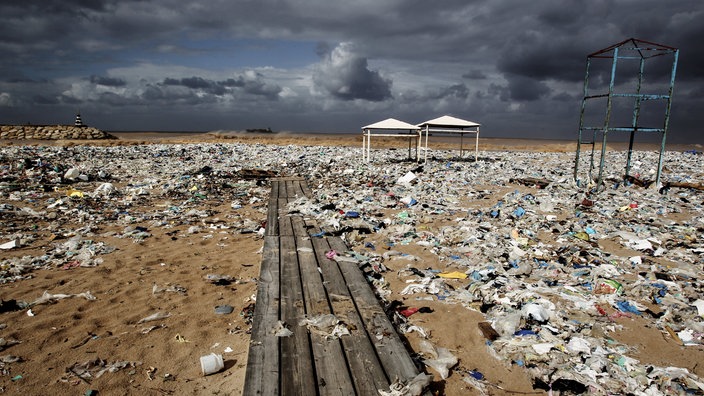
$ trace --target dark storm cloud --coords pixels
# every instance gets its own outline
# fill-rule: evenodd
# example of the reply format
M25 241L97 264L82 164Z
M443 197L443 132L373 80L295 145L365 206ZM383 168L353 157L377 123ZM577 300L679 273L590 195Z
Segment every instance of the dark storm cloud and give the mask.
M511 75L507 77L509 82L508 86L510 97L510 99L521 102L522 101L534 101L542 98L546 96L550 93L550 89L546 84L534 79L523 76Z
M464 78L472 80L482 80L487 78L486 74L479 70L470 70L470 71L462 75L462 78Z
M537 80L554 79L574 82L583 80L585 59L584 52L569 42L556 42L552 40L542 40L536 37L531 37L530 33L515 42L506 45L499 56L497 63L498 70L504 73L518 75Z
M282 88L277 85L273 84L269 84L259 79L255 79L253 80L244 80L243 89L245 93L264 97L270 100L275 100L278 98L278 94L282 91Z
M347 43L342 44L323 56L323 60L319 66L318 72L313 77L315 84L334 97L343 100L353 100L358 99L370 101L382 101L391 98L391 80L383 78L378 71L369 70L367 59L355 53L351 45Z
M217 82L193 76L195 77L183 78L179 79L169 78L164 79L163 85L174 85L183 86L191 89L203 91L213 95L224 95L227 91L225 86Z
M78 98L77 98L70 96L65 95L61 95L57 103L67 104L74 105L84 103L84 101Z
M434 117L438 111L477 112L485 131L536 122L535 115L540 114L545 129L564 134L561 125L575 124L578 115L587 54L632 36L681 48L672 113L672 127L698 134L704 75L704 4L699 0L643 0L636 2L621 0L545 0L537 3L514 0L448 0L440 3L423 0L391 0L377 3L312 0L304 4L291 0L229 1L127 0L30 0L0 3L0 50L5 56L0 65L1 122L31 114L31 106L40 103L47 110L65 111L77 102L102 114L111 114L112 107L140 106L155 124L172 120L163 113L180 111L179 104L203 104L200 114L225 123L235 120L227 105L250 112L247 119L300 120L302 130L318 124L351 130L358 126L336 123L377 112L381 119L389 110L423 119ZM285 70L275 60L296 54L271 54L266 60L240 58L239 44L249 45L251 40L282 40L293 43L310 43L297 69ZM671 61L656 59L646 65L648 89L660 89L668 84ZM607 67L590 75L596 87L606 88L611 70ZM617 73L619 87L633 83L633 71L620 64ZM279 68L270 75L263 65ZM147 76L141 65L153 65Z
M113 106L118 107L122 107L126 106L133 105L135 102L134 98L130 98L110 92L101 93L97 102L103 105Z
M197 90L219 96L234 92L230 88L235 88L240 89L243 93L265 97L270 100L275 100L283 88L275 84L269 84L264 81L264 76L256 73L252 75L240 76L236 79L231 78L221 81L216 81L194 76L180 79L172 78L165 78L161 84L167 86L182 86L193 90Z
M447 87L443 87L437 90L430 91L425 97L428 99L449 99L464 100L468 98L470 91L465 84L456 84Z
M101 85L111 87L121 87L127 84L125 80L120 78L115 78L111 77L101 76L92 75L90 78L90 82L97 85Z
M39 95L34 95L31 99L31 100L33 104L42 105L51 105L60 103L59 99L57 97L37 94Z

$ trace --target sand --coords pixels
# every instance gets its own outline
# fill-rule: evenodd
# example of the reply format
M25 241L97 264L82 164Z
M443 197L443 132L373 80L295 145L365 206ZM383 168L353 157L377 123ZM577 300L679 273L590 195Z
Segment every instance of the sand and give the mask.
M0 323L7 325L0 332L2 339L20 341L0 353L21 357L21 361L6 364L0 379L0 390L7 394L77 395L93 390L102 395L238 395L242 393L249 340L246 314L255 294L261 256L262 239L255 233L241 233L232 224L247 218L259 223L266 219L266 197L252 185L250 196L262 195L263 200L234 211L228 198L211 196L197 205L208 213L199 221L170 220L170 226L152 227L149 222L125 224L117 214L83 236L116 248L96 267L43 268L33 272L31 278L0 285L1 300L35 301L45 292L75 294L89 291L96 300L74 297L31 307L32 316L24 309L0 314ZM484 316L459 305L449 305L434 301L420 301L396 294L404 287L406 278L392 275L402 267L389 263L392 272L387 278L396 297L409 306L421 304L435 311L414 317L436 340L440 340L461 360L456 372L480 369L490 384L489 394L545 394L534 390L526 371L490 355L477 325ZM1 145L57 145L65 147L88 144L115 146L160 143L187 144L192 142L361 146L361 135L338 135L233 134L220 132L207 134L114 133L119 139L95 142L36 142L2 141ZM647 363L684 367L704 378L704 347L683 347L639 319L624 320L625 328L614 336L621 341L638 346L635 357ZM29 246L0 252L0 258L42 255L49 244L69 241L90 219L63 219L68 223L50 226L50 222L7 223L1 216L3 227L34 229L37 237ZM573 152L575 143L563 141L528 141L516 139L483 139L480 149ZM434 381L433 394L467 395L480 394L463 382L460 375L451 375L446 381ZM223 354L225 368L221 373L203 377L198 358L209 353ZM126 209L137 214L175 204L167 199L135 201ZM124 237L125 226L143 227L153 235L145 239ZM421 247L408 245L403 252L433 261L432 253ZM503 193L497 190L493 196L480 202L467 202L467 206L486 207ZM214 284L207 275L225 275L233 277L229 284ZM451 217L439 217L426 226L436 229L453 221ZM233 314L216 315L215 306L232 305ZM142 319L156 313L169 314L169 318L141 323ZM379 147L405 148L395 140L380 140ZM406 337L412 348L418 349L420 338L412 333ZM42 197L32 204L38 210L46 206ZM367 241L381 245L382 239L373 235ZM76 375L89 367L92 377ZM97 377L99 370L113 366L114 372L106 371ZM455 286L467 285L468 280L457 280ZM446 142L447 147L456 148L455 142ZM4 198L0 202L14 203Z

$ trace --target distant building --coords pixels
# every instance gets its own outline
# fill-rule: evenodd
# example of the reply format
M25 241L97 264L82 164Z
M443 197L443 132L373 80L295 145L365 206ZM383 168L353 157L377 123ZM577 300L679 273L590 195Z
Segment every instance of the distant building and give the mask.
M74 125L78 127L82 127L85 126L82 121L80 113L77 113L75 118L75 122Z

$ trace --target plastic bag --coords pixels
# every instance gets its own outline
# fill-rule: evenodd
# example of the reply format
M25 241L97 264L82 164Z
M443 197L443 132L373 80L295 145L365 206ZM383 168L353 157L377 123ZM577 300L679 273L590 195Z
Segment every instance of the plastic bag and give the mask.
M432 368L439 373L442 379L446 379L449 375L449 370L458 363L458 359L448 349L441 347L436 347L426 340L422 340L420 343L420 347L423 352L428 353L431 357L431 359L423 359L424 364Z
M137 322L139 324L152 321L164 319L169 317L172 315L169 313L165 313L160 311L141 319Z
M271 332L277 337L289 337L294 334L291 330L290 331L282 321L278 321Z
M429 385L434 376L421 373L406 383L405 384L397 379L394 383L390 385L390 391L378 390L378 391L381 396L418 396L422 394L424 389Z

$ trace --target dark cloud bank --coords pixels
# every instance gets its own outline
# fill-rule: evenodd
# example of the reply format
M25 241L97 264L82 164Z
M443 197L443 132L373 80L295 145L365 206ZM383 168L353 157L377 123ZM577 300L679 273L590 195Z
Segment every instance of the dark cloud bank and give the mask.
M704 142L699 130L703 105L704 51L701 38L704 34L704 4L699 1L548 1L533 3L514 0L490 1L388 1L373 5L322 1L303 7L292 1L229 2L223 1L182 3L172 0L120 1L31 1L0 5L4 21L0 28L0 48L4 54L0 67L0 123L68 123L79 109L88 123L107 130L204 130L261 127L299 131L357 132L360 126L389 116L415 123L447 113L482 123L485 136L575 139L587 54L633 36L680 48L669 142ZM261 65L257 59L241 59L236 45L255 47L278 41L300 46L301 50L285 54L281 64L295 63L300 66ZM645 80L649 89L660 90L667 86L670 60L648 61ZM643 119L658 124L664 110L653 105ZM618 81L631 85L634 70L618 69ZM610 73L595 70L592 83L604 86ZM615 106L629 114L629 103Z

